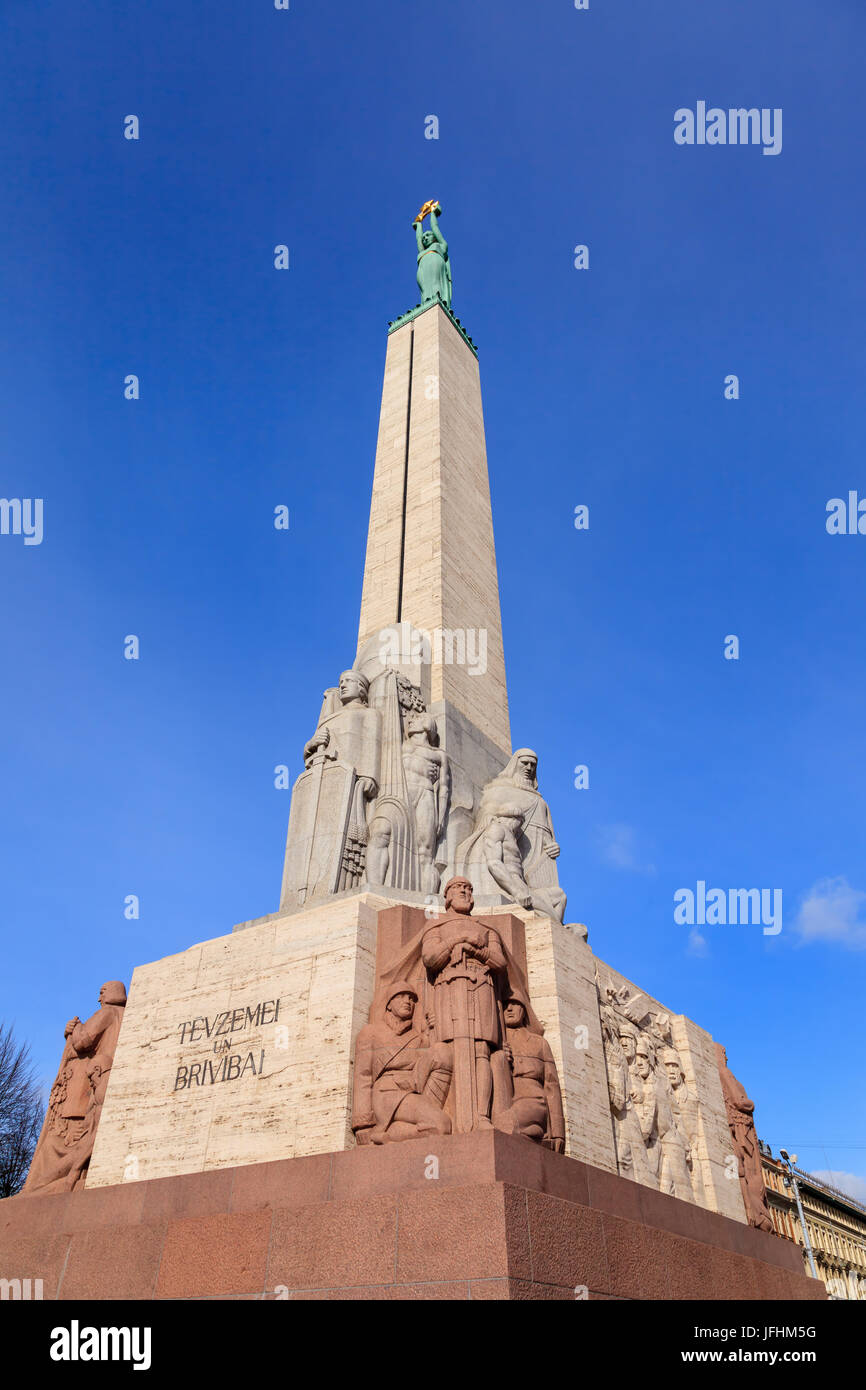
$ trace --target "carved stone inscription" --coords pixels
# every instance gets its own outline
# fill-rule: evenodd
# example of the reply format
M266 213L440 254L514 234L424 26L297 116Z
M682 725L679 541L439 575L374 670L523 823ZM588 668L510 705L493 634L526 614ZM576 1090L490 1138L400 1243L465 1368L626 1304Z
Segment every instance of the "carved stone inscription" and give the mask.
M178 1065L173 1090L177 1092L197 1087L262 1075L265 1055L264 1046L249 1047L248 1043L265 1026L279 1023L280 999L275 999L219 1012L212 1016L200 1016L177 1024L182 1046L211 1041L214 1057Z

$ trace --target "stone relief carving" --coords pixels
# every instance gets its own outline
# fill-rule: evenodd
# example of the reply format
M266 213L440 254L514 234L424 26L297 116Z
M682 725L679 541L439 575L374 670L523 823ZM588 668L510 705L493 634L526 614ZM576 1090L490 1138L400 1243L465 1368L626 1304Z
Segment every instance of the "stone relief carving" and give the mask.
M630 1095L636 1114L647 1156L649 1169L654 1179L654 1185L659 1186L659 1137L658 1090L652 1068L652 1056L649 1043L644 1037L638 1037L635 1046L635 1056L629 1074Z
M601 1004L602 1029L615 1148L618 1170L623 1175L648 1185L653 1185L643 1137L631 1093L631 1069L635 1055L635 1035L628 1025L621 1023L615 1011L609 1005Z
M726 1049L716 1042L716 1054L734 1153L737 1159L740 1183L748 1224L771 1233L774 1229L766 1198L754 1119L754 1103L748 1096L743 1086L728 1068Z
M650 1009L644 995L633 995L625 985L616 990L611 984L603 989L597 978L597 985L616 1155L619 1173L668 1194L694 1201L696 1193L692 1178L696 1160L697 1104L690 1098L678 1054L671 1046L671 1024L669 1015Z
M27 1195L71 1191L83 1185L90 1160L126 1002L126 989L122 982L112 981L104 984L99 993L99 1008L83 1025L77 1016L68 1022L64 1031L65 1045L58 1072L50 1094L48 1109L22 1194Z
M660 1053L660 1059L669 1084L669 1101L680 1129L685 1136L688 1144L686 1160L689 1171L693 1196L701 1205L706 1205L706 1195L699 1156L699 1108L697 1099L687 1084L679 1055L673 1047L667 1047Z
M396 679L398 698L401 709L407 712L424 712L426 708L420 687L415 685L403 674L397 672Z
M518 749L502 772L485 787L473 832L457 849L457 870L471 879L481 895L500 893L525 908L533 908L562 922L567 898L559 885L555 861L560 851L554 835L549 807L538 790L537 775L538 757L531 749Z
M659 1156L659 1190L684 1200L694 1201L695 1196L692 1183L691 1170L693 1159L689 1138L680 1122L678 1113L671 1101L671 1087L666 1074L660 1067L655 1076L657 1099L656 1119L658 1134ZM680 1060L676 1057L677 1067Z
M561 1152L564 1148L564 1126L560 1088L554 1060L532 1007L523 973L505 946L494 922L472 917L473 887L467 879L456 877L445 888L446 913L430 922L380 974L369 1022L356 1043L353 1128L359 1143L383 1143L425 1133L467 1132L494 1127L523 1136Z

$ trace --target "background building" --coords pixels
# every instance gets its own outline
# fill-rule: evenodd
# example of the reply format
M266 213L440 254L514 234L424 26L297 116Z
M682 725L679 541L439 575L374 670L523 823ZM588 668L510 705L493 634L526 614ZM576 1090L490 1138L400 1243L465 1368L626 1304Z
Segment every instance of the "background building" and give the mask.
M818 1272L832 1298L866 1301L866 1207L837 1188L794 1166L806 1223ZM770 1146L761 1141L762 1166L770 1211L778 1234L796 1242L802 1248L806 1274L810 1273L794 1194L791 1187L786 1187L784 1165L773 1154Z

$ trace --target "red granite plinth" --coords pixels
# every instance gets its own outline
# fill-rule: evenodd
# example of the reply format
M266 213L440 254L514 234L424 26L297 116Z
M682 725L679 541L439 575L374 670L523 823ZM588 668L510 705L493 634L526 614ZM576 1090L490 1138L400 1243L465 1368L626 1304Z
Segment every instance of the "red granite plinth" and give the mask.
M632 1299L825 1299L824 1284L805 1277L798 1246L539 1147L526 1140L492 1132L427 1139L57 1195L17 1197L0 1201L0 1278L42 1279L44 1299L572 1299L578 1297Z

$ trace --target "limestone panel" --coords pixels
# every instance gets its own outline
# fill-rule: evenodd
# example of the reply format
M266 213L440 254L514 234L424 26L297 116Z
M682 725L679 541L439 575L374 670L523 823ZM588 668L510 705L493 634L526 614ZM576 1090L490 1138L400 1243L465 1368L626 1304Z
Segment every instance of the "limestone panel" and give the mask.
M352 1047L357 1033L367 1018L373 991L377 909L387 903L371 895L353 895L292 916L271 918L136 969L87 1180L90 1187L330 1151L348 1146Z

